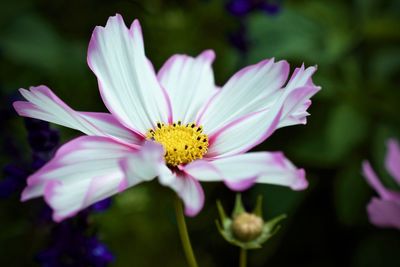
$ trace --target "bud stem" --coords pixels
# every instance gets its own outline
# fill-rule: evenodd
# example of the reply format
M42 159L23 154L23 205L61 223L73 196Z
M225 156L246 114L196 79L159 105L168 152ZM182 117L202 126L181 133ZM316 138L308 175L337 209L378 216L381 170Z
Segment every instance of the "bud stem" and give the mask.
M175 208L176 216L178 227L179 232L183 248L189 267L198 267L195 256L193 251L188 233L184 215L182 205L180 198L176 195L175 202Z
M241 248L240 251L240 263L239 267L246 267L247 265L247 250L243 248Z

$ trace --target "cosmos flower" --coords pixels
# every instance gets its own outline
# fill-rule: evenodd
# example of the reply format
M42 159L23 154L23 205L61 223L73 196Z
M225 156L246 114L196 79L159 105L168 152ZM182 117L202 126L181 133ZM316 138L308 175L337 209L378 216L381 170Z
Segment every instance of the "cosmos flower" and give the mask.
M375 225L381 227L390 227L400 229L400 193L386 188L381 182L368 161L363 161L363 174L370 186L378 193L379 197L373 197L367 207L370 222ZM385 159L385 166L387 171L400 186L400 146L398 142L392 138L387 141L387 153Z
M198 214L204 203L204 193L199 181L222 181L232 190L245 190L255 183L267 183L288 186L295 190L305 189L308 185L303 169L298 169L280 152L259 152L245 153L268 138L276 129L286 126L306 123L307 109L311 103L309 98L320 89L312 83L311 77L317 68L297 68L288 82L289 66L286 61L265 60L240 70L221 88L215 85L211 65L215 56L213 51L207 50L196 57L173 55L156 74L152 65L145 55L141 27L136 19L128 30L120 14L109 18L105 27L96 27L91 38L88 51L88 64L97 77L101 96L110 113L84 112L75 111L63 102L46 86L31 87L29 91L21 88L20 93L29 101L15 101L14 106L20 116L37 118L78 130L86 134L67 143L58 150L54 158L37 172L28 178L27 185L22 195L22 200L43 196L54 211L53 220L59 221L72 216L89 205L123 191L141 182L157 178L162 185L172 188L184 202L186 215L191 216Z

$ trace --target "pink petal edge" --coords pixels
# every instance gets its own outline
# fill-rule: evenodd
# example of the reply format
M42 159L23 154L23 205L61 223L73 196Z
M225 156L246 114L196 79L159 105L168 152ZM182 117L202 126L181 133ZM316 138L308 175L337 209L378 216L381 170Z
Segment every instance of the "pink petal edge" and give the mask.
M398 142L398 141L393 138L391 138L387 140L387 152L385 158L385 166L387 170L393 178L394 178L398 185L400 185L400 146Z

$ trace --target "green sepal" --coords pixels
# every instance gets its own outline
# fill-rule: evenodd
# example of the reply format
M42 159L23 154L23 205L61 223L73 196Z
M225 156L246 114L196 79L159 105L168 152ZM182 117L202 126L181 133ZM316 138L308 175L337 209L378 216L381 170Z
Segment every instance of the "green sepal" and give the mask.
M255 209L254 207L253 214L255 214L257 216L262 218L263 216L262 210L262 206L263 202L262 204L263 199L262 195L258 195L256 202Z
M285 219L287 217L286 214L282 214L268 221L264 224L263 230L261 234L258 238L258 242L263 243L267 241L269 239L279 231L281 227L278 223Z
M220 200L216 200L218 201L216 202L218 211L221 221L225 221L228 218L224 210Z
M287 215L286 214L282 214L278 216L277 216L274 218L268 221L264 224L264 227L267 227L269 231L271 231L276 227L278 223L287 218Z
M232 214L232 218L234 218L240 214L246 212L242 201L241 195L239 192L236 196L234 208Z

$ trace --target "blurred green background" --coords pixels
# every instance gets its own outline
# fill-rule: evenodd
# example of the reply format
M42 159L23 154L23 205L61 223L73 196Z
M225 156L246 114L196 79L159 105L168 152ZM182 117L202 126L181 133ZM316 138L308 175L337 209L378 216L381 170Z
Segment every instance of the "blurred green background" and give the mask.
M105 111L98 93L96 80L86 64L86 52L91 32L96 25L104 25L110 16L120 12L128 25L135 17L140 19L143 29L147 55L158 69L171 54L180 53L195 55L208 48L215 49L217 56L214 67L217 84L221 85L235 72L244 66L271 57L288 60L293 69L304 62L306 66L319 65L313 81L324 88L313 100L307 125L280 129L256 150L282 150L297 166L306 168L310 186L305 192L294 192L286 188L267 185L258 185L242 194L250 209L259 193L264 195L265 218L284 213L288 214L281 231L261 249L250 253L249 266L352 266L400 266L400 234L397 230L375 228L368 221L365 206L375 193L367 185L361 175L361 160L369 159L387 186L399 190L382 167L387 137L400 138L400 2L375 0L329 1L314 0L280 1L280 11L273 15L260 11L255 11L239 19L226 10L226 1L120 0L55 1L35 0L1 0L0 5L0 86L2 111L11 108L10 99L18 89L40 84L48 85L63 100L77 110ZM112 206L107 212L91 216L91 224L116 256L114 266L186 266L177 232L172 201L172 192L154 182L140 185L114 198ZM0 266L36 266L33 260L35 254L47 244L50 234L49 229L36 229L31 223L34 201L20 204L17 193L10 198L0 201ZM217 217L215 201L220 198L226 207L232 207L235 195L222 184L204 184L207 204L199 216L188 220L192 242L201 266L237 266L238 249L230 246L219 236L214 222ZM13 144L25 153L26 161L30 156L22 119L15 116L1 124L2 136L11 136ZM244 53L233 47L229 36L244 27L249 49ZM60 128L63 143L80 133ZM13 160L11 155L5 151L0 154L1 167Z

